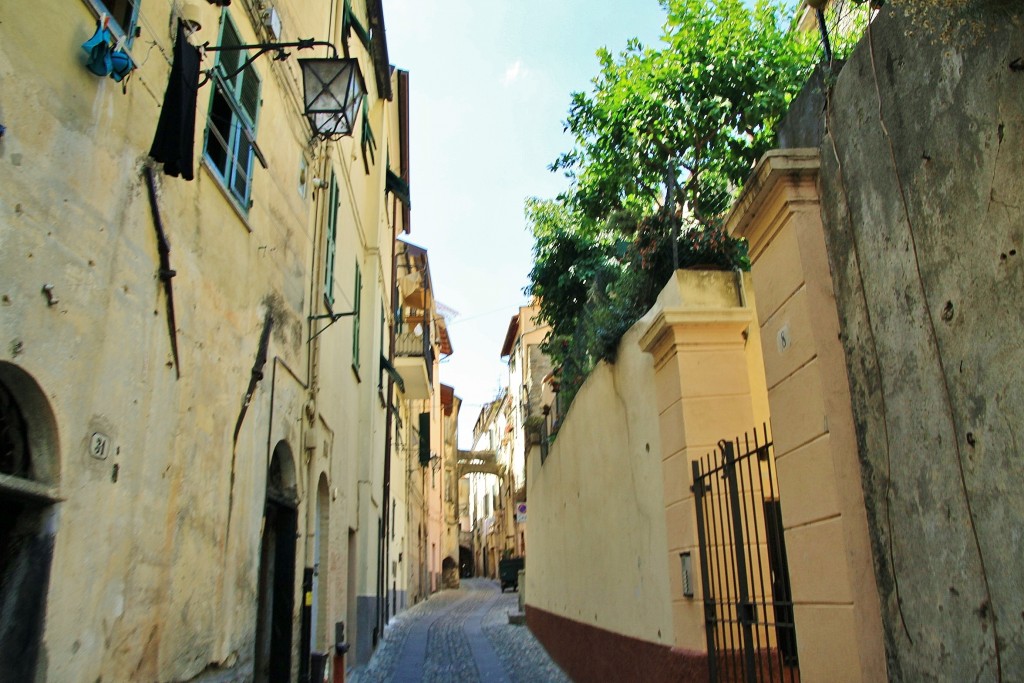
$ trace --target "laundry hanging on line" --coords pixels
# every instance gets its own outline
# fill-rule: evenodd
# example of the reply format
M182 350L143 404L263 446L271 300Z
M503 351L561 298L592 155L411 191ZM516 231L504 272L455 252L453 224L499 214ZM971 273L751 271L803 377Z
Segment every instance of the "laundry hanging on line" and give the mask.
M164 173L190 181L194 179L193 160L194 134L201 58L199 49L188 43L185 25L179 20L171 70L159 119L149 156L156 161L164 164Z

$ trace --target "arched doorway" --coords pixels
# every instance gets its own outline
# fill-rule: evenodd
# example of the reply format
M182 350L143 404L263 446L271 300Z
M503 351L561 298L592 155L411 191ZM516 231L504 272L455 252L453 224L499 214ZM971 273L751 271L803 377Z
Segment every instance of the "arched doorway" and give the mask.
M254 680L260 683L267 683L290 680L293 627L292 617L294 605L296 536L297 528L297 492L295 482L295 468L290 448L283 440L275 447L267 475L263 532L261 541Z
M330 493L326 474L321 473L318 483L314 519L313 554L313 566L309 569L310 589L308 636L308 641L302 652L303 657L308 658L313 653L323 653L326 649L329 627L328 616L329 568L330 520L329 514L330 502ZM310 665L314 676L318 673L311 660Z
M46 598L54 545L55 527L52 521L59 464L56 422L45 395L35 380L17 366L0 361L0 645L0 680L34 681L46 611Z

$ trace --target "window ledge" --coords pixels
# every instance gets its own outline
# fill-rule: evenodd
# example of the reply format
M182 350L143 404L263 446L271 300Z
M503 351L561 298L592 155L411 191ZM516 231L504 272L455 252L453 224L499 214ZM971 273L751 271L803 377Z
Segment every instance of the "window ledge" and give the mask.
M225 186L218 172L212 167L205 154L202 154L201 161L201 166L227 201L240 220L243 226L249 234L255 232L249 222L248 216L239 205L236 199L232 194Z

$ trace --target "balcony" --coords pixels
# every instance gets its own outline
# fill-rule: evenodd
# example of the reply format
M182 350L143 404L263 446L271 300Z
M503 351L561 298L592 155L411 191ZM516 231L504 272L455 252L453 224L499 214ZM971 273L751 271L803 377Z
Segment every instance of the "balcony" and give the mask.
M395 335L395 350L394 367L401 376L405 385L405 397L409 399L427 399L431 396L433 361L433 348L430 342L429 328L423 326L421 335L417 335L412 332L405 332Z

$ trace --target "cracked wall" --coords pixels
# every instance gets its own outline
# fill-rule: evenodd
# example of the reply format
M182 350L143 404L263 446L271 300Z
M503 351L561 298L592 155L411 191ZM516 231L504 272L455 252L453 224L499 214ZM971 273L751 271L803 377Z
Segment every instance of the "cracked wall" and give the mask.
M1024 53L1024 7L981 1L955 15L920 8L910 18L888 5L839 75L834 87L821 152L822 209L847 363L886 640L889 675L894 680L1010 680L1024 672L1024 573L1020 565L1023 462L1020 457L1024 386L1019 337L1024 321L1020 302L1024 280L1024 176L1020 151L1024 140L1024 73L1018 66Z

